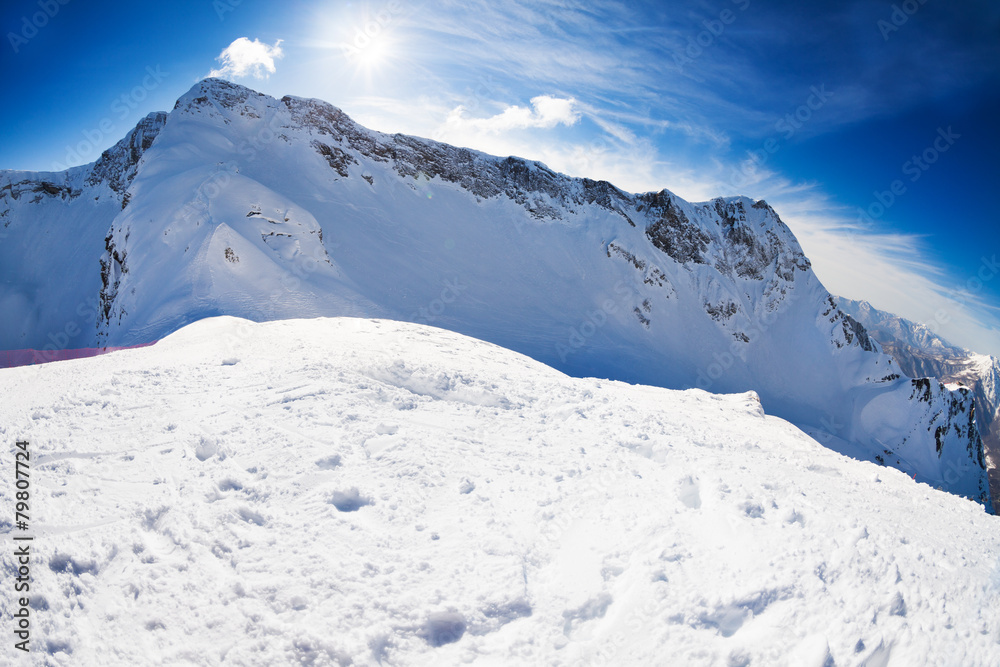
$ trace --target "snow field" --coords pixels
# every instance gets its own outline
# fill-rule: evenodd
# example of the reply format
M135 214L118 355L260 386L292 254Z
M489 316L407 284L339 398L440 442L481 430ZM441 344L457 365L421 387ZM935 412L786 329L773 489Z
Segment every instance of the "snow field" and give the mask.
M1000 660L1000 524L978 505L916 483L897 471L843 458L763 410L753 393L721 396L570 377L513 352L457 334L418 325L343 318L255 323L217 317L191 325L153 347L96 358L0 371L0 433L32 442L34 551L32 659L20 664L601 665L993 665ZM9 508L12 476L4 475L0 489ZM8 573L14 561L6 548L1 559ZM9 512L3 513L0 531L10 533Z

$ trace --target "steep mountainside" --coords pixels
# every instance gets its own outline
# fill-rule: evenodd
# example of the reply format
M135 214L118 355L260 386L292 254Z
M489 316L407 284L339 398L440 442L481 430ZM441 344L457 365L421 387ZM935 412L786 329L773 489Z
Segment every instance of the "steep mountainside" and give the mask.
M1000 360L992 356L982 355L949 344L924 326L874 308L869 303L836 297L838 305L867 328L869 332L898 363L903 373L912 377L935 377L944 382L961 384L973 390L976 407L976 420L983 442L987 460L988 474L995 511L1000 512L1000 396Z
M988 497L983 450L973 419L972 393L930 380L909 379L855 320L841 310L817 279L790 230L767 203L736 197L691 204L667 191L633 195L606 183L560 176L537 162L492 156L413 137L383 134L362 128L329 103L292 97L276 99L212 78L195 85L167 115L153 114L95 164L56 174L0 173L0 211L8 237L2 247L3 303L10 316L1 341L5 347L124 345L157 339L196 319L225 313L260 320L323 315L363 315L415 321L458 331L526 354L567 372L677 388L695 386L715 392L758 391L767 411L791 420L840 452L900 468L916 478L986 502Z

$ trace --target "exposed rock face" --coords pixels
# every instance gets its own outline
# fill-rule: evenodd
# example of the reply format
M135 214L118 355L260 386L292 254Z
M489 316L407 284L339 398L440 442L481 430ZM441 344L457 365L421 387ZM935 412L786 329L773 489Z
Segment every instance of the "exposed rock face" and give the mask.
M831 323L840 323L842 335L833 339L838 348L847 345L856 344L866 351L876 351L866 329L853 318L842 310L838 305L835 298L831 296L827 300L828 307L823 311L823 316L828 316Z
M111 323L112 310L117 298L122 278L128 271L125 251L118 248L115 244L114 235L109 233L105 240L105 247L106 251L100 260L102 288L100 293L101 315L103 323ZM126 313L119 310L118 317L119 321ZM106 336L106 331L102 331L99 335ZM128 238L127 232L124 240L127 244Z
M735 196L692 204L667 191L631 195L604 181L567 177L531 160L493 156L416 137L369 131L326 102L289 97L278 100L227 82L209 79L194 86L168 114L152 114L94 164L53 175L0 171L0 220L33 252L17 255L13 245L0 246L0 285L20 286L0 299L16 317L3 341L14 347L44 346L47 334L83 311L75 346L132 344L159 338L202 316L228 314L260 320L327 315L374 316L414 320L459 331L523 352L569 373L717 392L758 391L766 410L794 422L848 454L900 468L922 480L983 501L988 495L969 394L933 383L914 385L853 316L840 309L816 278L792 232L766 202ZM51 302L61 294L56 315L44 320L34 304ZM69 282L51 283L52 274L75 272ZM81 239L79 247L66 251L66 238Z
M350 175L348 169L351 164L358 164L354 158L339 148L331 147L319 141L313 141L312 145L319 153L325 157L328 163L340 176L345 178Z
M646 233L653 245L681 264L691 263L706 264L705 255L708 250L708 245L711 240L709 236L689 220L683 210L674 203L673 196L662 191L655 194L646 196L643 200L655 217L653 222L646 228Z
M8 199L17 201L24 197L28 197L31 203L38 203L45 197L51 197L65 200L77 197L81 194L81 190L65 185L43 180L27 180L9 181L0 190L0 200ZM9 207L3 210L8 211Z
M142 119L130 133L113 147L104 152L92 167L85 181L87 185L93 186L105 183L115 192L123 197L123 208L127 203L126 192L134 177L143 154L152 144L166 122L168 115L163 112L154 112Z

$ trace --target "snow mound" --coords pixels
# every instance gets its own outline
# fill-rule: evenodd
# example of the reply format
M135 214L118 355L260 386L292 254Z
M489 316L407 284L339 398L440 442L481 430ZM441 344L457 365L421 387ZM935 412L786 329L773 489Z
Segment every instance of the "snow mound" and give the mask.
M677 391L592 379L575 379L501 347L426 326L360 319L292 320L260 324L216 317L188 326L155 346L89 359L0 371L0 430L8 442L26 437L33 447L33 652L51 665L218 664L548 664L657 664L724 665L1000 664L1000 522L976 504L914 482L901 472L841 457L782 420L764 414L756 395ZM13 503L10 474L0 485L5 508ZM0 557L6 573L15 568L11 549ZM11 614L11 599L3 596L0 611Z

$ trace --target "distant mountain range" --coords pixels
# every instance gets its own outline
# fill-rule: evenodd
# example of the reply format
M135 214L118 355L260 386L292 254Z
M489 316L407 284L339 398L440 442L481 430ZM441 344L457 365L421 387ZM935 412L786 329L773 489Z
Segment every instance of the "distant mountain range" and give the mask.
M925 368L914 361L896 361L820 283L792 233L768 203L737 196L692 204L667 191L631 195L604 181L566 177L528 159L496 157L419 138L368 131L326 102L287 96L278 100L221 80L207 79L180 98L171 113L152 113L95 163L56 173L0 171L0 306L5 314L0 349L129 345L156 340L204 316L233 315L258 321L327 315L352 315L414 321L452 330L507 347L576 376L595 376L673 388L699 388L714 392L757 392L766 411L789 420L837 451L904 470L916 479L989 504L986 459L974 416L974 391L922 377Z
M892 355L904 373L911 377L935 377L943 382L961 384L971 389L975 397L977 423L987 456L988 473L994 508L1000 514L1000 470L996 467L1000 461L1000 361L995 357L979 354L951 345L924 326L874 308L867 302L837 298L838 306L866 327L871 336L881 344L884 351Z

